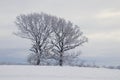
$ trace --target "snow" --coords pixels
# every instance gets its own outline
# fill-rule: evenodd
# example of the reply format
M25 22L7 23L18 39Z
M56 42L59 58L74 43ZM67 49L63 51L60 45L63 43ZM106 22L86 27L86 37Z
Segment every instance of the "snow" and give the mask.
M1 65L0 68L0 80L120 80L120 70L114 69L97 68L92 68L76 67L71 67L65 66L61 67L57 66L38 66L22 65Z

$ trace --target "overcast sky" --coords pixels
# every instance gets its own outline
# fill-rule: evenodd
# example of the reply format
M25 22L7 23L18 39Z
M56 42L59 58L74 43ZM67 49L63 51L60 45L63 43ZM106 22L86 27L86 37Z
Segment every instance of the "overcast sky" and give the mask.
M0 0L0 62L19 62L23 63L26 62L27 55L29 54L29 49L32 43L28 40L20 38L12 34L17 31L17 29L14 23L16 16L20 15L21 14L25 14L35 12L39 12L37 13L43 12L60 17L64 18L71 21L75 24L79 25L85 36L87 36L89 40L88 43L87 43L82 46L78 48L82 51L81 58L82 58L88 61L93 61L97 63L102 65L107 63L107 65L120 65L120 0Z

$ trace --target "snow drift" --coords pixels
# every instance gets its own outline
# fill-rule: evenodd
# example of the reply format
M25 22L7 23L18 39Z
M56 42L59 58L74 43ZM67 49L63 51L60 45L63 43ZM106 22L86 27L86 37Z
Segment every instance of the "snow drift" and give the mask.
M97 68L92 68L76 67L70 67L66 66L62 67L48 66L35 66L23 65L25 66L21 65L22 66L18 65L1 65L0 68L0 80L120 80L120 70L113 69Z

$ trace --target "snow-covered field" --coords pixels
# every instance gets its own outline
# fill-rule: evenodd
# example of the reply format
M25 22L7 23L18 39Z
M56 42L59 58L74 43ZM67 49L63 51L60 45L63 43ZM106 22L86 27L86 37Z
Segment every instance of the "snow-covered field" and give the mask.
M33 66L23 65L25 66L21 65L22 66L18 65L1 65L0 68L0 80L120 80L120 70L113 69L97 68L91 68L75 67L69 67L65 66L63 67L47 66L49 67L45 66Z

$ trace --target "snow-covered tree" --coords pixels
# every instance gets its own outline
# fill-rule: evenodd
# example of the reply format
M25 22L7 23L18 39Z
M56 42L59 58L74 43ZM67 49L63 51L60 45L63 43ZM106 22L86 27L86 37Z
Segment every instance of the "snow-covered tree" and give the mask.
M62 66L63 64L63 59L65 54L65 50L66 51L76 48L76 47L81 45L87 41L87 39L80 30L80 29L77 25L73 25L73 23L69 21L66 21L66 20L62 18L58 18L54 17L52 23L53 21L52 28L53 31L52 36L53 34L52 41L53 46L54 44L53 52L56 53L54 54L58 56L59 61L59 65Z
M39 65L44 54L42 54L49 50L50 46L49 41L51 40L49 39L51 32L52 34L51 27L51 21L50 23L51 19L51 16L47 14L43 13L37 14L39 13L31 13L33 14L29 14L27 15L23 14L19 16L18 15L15 22L17 26L19 31L16 33L17 35L23 38L26 38L31 40L33 45L32 44L32 48L30 49L34 54L35 55L31 58L33 59L34 56L34 60L36 60L34 64Z
M54 58L58 59L58 62L61 67L63 64L63 60L66 56L65 52L72 49L76 48L76 47L81 45L87 41L87 39L80 30L80 29L77 25L73 25L73 23L62 18L57 18L59 17L49 15L44 13L32 13L27 15L23 14L17 17L15 22L18 27L18 31L19 30L16 34L21 37L24 38L30 39L32 42L32 46L30 50L32 51L32 53L28 60L30 63L38 65L42 64L42 61L46 62L44 61L46 60L48 65L49 64L51 64L47 62L53 61L53 58L56 59ZM67 56L68 58L68 55Z

